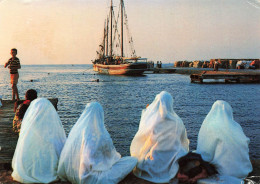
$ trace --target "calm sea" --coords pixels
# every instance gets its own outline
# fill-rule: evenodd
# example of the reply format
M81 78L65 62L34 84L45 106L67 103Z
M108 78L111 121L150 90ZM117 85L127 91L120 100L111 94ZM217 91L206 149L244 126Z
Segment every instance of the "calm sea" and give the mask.
M182 119L186 127L188 136L191 142L190 149L195 150L197 142L197 136L201 125L205 117L210 110L212 105L215 101L220 99L229 102L233 108L235 120L240 123L245 133L250 139L250 156L254 159L260 159L260 84L196 84L190 83L189 75L171 74L149 74L139 77L113 76L96 74L92 69L92 65L35 65L33 66L22 66L18 86L19 92L22 99L27 89L32 88L37 90L39 97L54 98L59 98L58 111L67 134L76 122L87 103L97 101L102 105L105 113L105 124L112 138L116 148L123 156L129 155L129 148L131 141L138 129L142 109L152 102L156 94L164 90L170 92L174 99L174 110ZM5 99L11 99L11 89L9 75L9 71L0 66L0 94ZM97 78L101 82L94 82Z

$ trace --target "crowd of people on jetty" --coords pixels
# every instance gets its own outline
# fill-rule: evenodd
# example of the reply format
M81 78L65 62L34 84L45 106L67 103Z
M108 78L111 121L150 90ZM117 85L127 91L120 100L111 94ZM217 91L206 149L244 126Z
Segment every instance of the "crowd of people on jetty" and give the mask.
M88 103L79 118L70 131L67 138L58 114L51 102L44 98L37 98L37 92L31 89L26 92L26 101L31 103L21 104L17 111L23 106L28 106L27 110L20 112L25 114L21 120L21 127L17 144L12 162L12 176L14 180L23 183L50 183L59 180L68 181L74 184L117 184L131 172L137 177L155 183L225 183L240 184L253 169L249 157L249 140L238 123L234 121L232 108L227 102L220 100L216 101L202 124L198 136L197 150L189 151L189 141L184 123L178 115L173 111L173 99L170 93L163 91L156 96L153 102L142 111L139 128L130 145L130 156L122 157L115 148L112 140L104 125L104 111L101 105L97 102Z

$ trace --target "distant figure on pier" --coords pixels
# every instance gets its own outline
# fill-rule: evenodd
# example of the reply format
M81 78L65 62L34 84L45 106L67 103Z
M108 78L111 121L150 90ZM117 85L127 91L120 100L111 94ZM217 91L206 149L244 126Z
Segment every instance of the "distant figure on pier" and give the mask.
M219 65L218 61L214 61L214 71L218 71L218 66L219 68L218 64Z
M28 108L30 104L33 100L37 98L37 91L33 89L28 89L25 95L25 101L21 104L18 107L18 101L15 102L15 108L14 106L15 115L13 121L13 131L17 133L21 132L20 131L22 120L26 111Z
M133 157L125 157L121 158L121 155L116 151L111 138L104 125L104 112L102 107L97 101L86 105L85 109L76 123L71 130L67 140L62 151L59 163L58 170L59 177L63 180L68 180L72 183L83 184L117 184L126 176L131 172L136 165L137 159Z
M50 101L44 98L40 98L32 101L25 115L23 120L23 124L21 128L20 134L12 161L12 165L13 171L12 176L14 180L23 183L50 183L54 181L58 180L57 170L60 154L63 148L64 144L66 140L66 136L60 119L54 107Z
M152 103L144 110L142 114L138 132L136 134L131 144L130 149L131 156L138 157L138 162L136 167L134 170L134 175L140 178L156 183L167 183L176 176L179 168L178 161L179 158L187 154L189 150L189 141L187 137L186 129L182 121L178 115L174 112L173 107L173 97L167 92L163 91L157 95Z
M200 129L198 137L197 150L196 152L202 155L202 159L215 165L221 179L227 181L226 183L235 183L238 179L238 183L240 183L239 180L245 178L252 170L252 166L249 157L249 147L248 149L249 140L244 133L241 127L233 118L233 111L231 106L226 102L221 100L217 100L213 105L210 111L206 117Z
M10 75L12 87L12 99L14 102L15 98L16 97L17 102L19 99L19 94L17 86L19 76L18 69L22 68L21 67L19 58L16 57L17 53L17 49L13 48L12 50L11 48L11 53L9 53L13 56L6 62L4 66L6 69L7 65L10 70Z
M229 67L229 61L227 59L225 62L226 67L226 71L228 71Z
M157 61L157 66L155 67L159 68L162 68L162 62L161 61Z

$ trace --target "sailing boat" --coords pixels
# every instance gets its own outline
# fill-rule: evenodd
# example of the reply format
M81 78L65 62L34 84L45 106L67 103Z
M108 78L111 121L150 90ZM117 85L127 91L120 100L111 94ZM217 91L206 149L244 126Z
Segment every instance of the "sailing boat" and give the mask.
M119 13L116 21L115 17L113 7L113 1L111 0L111 3L109 15L105 22L104 30L104 34L102 42L99 46L99 50L97 52L97 58L93 62L93 70L103 74L116 75L139 75L143 74L143 72L147 70L147 59L145 58L137 57L133 48L133 39L129 36L129 32L126 13L125 14L125 9L123 0L120 0ZM126 31L128 36L130 47L130 57L126 57L124 50L124 41L125 37L124 30L124 24L126 27ZM121 29L121 33L120 33L117 25L119 21L119 17L121 17L120 25ZM117 53L115 52L121 50Z

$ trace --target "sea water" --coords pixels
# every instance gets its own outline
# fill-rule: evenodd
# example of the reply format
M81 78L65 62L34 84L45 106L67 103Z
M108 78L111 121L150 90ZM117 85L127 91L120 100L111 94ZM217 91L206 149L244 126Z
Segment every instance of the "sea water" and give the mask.
M117 150L123 156L129 155L129 148L132 140L138 129L142 110L146 105L151 103L157 94L164 90L169 92L174 97L174 110L181 118L186 126L188 137L190 140L190 150L196 149L197 137L200 127L205 117L210 110L213 103L217 100L224 100L230 103L233 108L234 114L234 118L242 127L245 133L250 139L250 155L252 159L260 159L260 104L260 84L227 84L221 83L195 84L190 82L189 75L171 74L147 74L143 76L134 77L128 76L114 76L98 74L92 70L92 65L42 65L24 66L19 70L20 76L18 86L20 97L24 99L25 91L31 88L36 89L39 97L52 98L58 98L58 112L67 134L78 119L87 103L95 101L99 102L103 107L105 115L105 125L112 138ZM0 93L3 99L11 99L11 89L9 71L0 66ZM95 81L99 78L99 82Z

